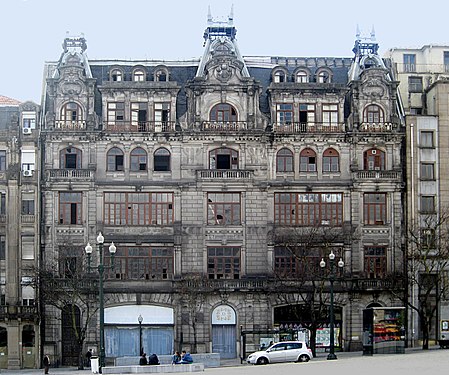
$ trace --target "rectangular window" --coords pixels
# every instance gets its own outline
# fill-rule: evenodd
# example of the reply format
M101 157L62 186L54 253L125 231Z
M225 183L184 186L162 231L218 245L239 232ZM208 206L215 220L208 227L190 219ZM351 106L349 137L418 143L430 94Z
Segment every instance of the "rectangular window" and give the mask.
M125 246L117 245L117 249L114 262L114 269L107 269L106 273L106 277L110 279L133 280L172 280L174 272L174 249L170 247L132 246ZM105 264L110 265L110 257L105 257Z
M125 114L125 103L123 102L113 102L107 104L107 113L108 125L120 125L123 123Z
M4 192L0 193L0 215L6 215L6 193L2 193Z
M65 225L82 224L82 192L59 192L59 223Z
M208 247L207 251L208 261L208 275L209 279L240 279L240 247Z
M403 56L404 72L415 72L416 70L416 55L414 54L404 54Z
M25 260L32 260L35 258L34 253L35 253L34 248L34 237L32 236L23 236L22 239L22 259Z
M432 131L421 131L420 134L420 144L419 142L420 147L425 148L433 148L434 146L434 132Z
M424 253L429 249L434 249L436 245L435 229L431 228L422 228L421 231L421 238L420 245L421 249Z
M334 126L338 124L338 105L336 104L324 104L323 103L322 108L323 126Z
M364 225L384 225L386 222L386 193L364 193Z
M343 195L340 193L275 193L275 224L293 226L341 226L343 221Z
M208 201L208 225L241 225L241 204L240 193L208 193L207 197Z
M444 51L444 57L443 55L444 63L443 61L444 65L444 68L445 72L449 72L449 51Z
M364 251L364 270L368 278L372 279L381 278L385 277L387 270L387 262L386 247L380 246L365 246Z
M148 131L147 114L147 108L148 104L146 103L132 103L131 106L131 125L135 128L140 132Z
M409 77L408 80L408 88L409 92L414 93L421 93L423 90L422 77Z
M299 116L300 128L301 132L305 132L308 130L307 126L313 126L315 123L315 105L313 104L300 104L299 107Z
M24 215L34 215L35 213L35 208L34 199L22 199L22 207L21 214Z
M280 124L284 124L288 125L292 123L293 121L293 105L291 104L277 104L276 107L276 113L277 123Z
M420 212L423 213L435 213L435 196L421 196L420 199Z
M4 236L0 236L0 260L5 260L6 258L6 237Z
M435 180L434 165L434 163L424 163L424 162L420 164L420 176L421 180Z
M113 193L105 193L104 198L104 219L105 225L116 225L121 226L125 225L134 226L161 225L172 225L174 212L173 207L173 193L123 193L115 192Z
M154 106L154 116L155 126L158 127L163 127L160 129L155 127L155 131L165 131L170 130L167 128L169 121L170 123L170 103L155 103Z
M2 150L1 152L0 150L0 171L5 171L6 169L6 151Z
M276 246L274 251L275 255L274 268L275 273L278 277L290 279L298 278L305 279L310 279L323 273L319 264L323 254L321 254L319 249L315 248L299 248L291 247L287 248L282 246ZM337 254L342 253L339 251L334 249L334 253Z

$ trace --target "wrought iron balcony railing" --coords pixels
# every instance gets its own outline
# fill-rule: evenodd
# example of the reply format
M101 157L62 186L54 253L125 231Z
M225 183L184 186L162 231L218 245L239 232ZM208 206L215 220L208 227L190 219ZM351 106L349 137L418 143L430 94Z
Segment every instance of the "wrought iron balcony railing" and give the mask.
M247 180L251 179L254 175L254 171L250 170L231 170L233 169L225 170L208 169L206 170L196 170L197 178L203 180Z
M283 123L276 123L272 124L274 133L297 134L301 133L305 134L312 133L337 133L344 132L345 128L344 123L324 123L310 122L306 123L296 122L287 122Z
M391 123L384 122L376 123L372 123L362 122L359 127L359 131L364 132L391 132L394 128L393 124Z
M86 121L82 120L75 120L77 121L69 120L56 120L55 123L55 127L56 129L69 130L81 130L86 129Z
M122 121L116 121L114 122L107 122L103 124L104 130L108 132L122 132L145 133L156 133L173 132L175 129L176 122L172 121L134 121L130 122Z
M396 181L400 181L403 174L399 171L385 170L367 170L365 171L358 171L354 173L356 179L363 180L375 180Z

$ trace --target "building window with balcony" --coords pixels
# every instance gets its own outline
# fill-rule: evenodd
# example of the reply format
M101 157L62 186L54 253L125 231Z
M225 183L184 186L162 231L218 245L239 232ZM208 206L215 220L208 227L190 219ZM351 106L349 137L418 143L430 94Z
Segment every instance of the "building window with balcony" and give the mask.
M208 267L208 271L207 269L209 279L240 279L240 263L241 251L240 247L207 247Z
M422 93L423 89L422 77L409 77L408 80L408 91L411 93Z
M323 127L328 126L337 126L338 124L338 105L336 104L323 104L322 107L322 115Z
M420 197L420 212L424 214L434 214L435 212L435 196L428 195L424 195Z
M0 171L6 171L6 151L2 150L0 152Z
M299 114L300 130L301 132L305 132L309 131L308 126L313 126L315 123L315 105L313 104L300 104L299 107Z
M113 69L110 74L110 80L115 82L119 82L123 81L123 72L119 69Z
M236 122L237 120L237 112L235 108L228 104L224 103L222 104L218 104L213 107L210 112L210 121L213 122L223 123L230 122Z
M306 249L302 247L301 248L293 247L276 246L274 250L274 271L275 275L281 278L291 279L295 279L299 278L304 280L313 278L320 274L321 270L319 264L322 257L319 249L309 247Z
M293 169L294 165L293 152L287 148L281 148L283 149L279 150L276 156L276 162L277 172L293 172L294 168Z
M122 150L117 147L113 147L108 151L107 156L107 171L123 171L124 169L124 155Z
M370 104L365 108L363 116L363 121L366 123L370 123L377 124L384 123L384 113L381 107L379 106L374 104Z
M295 82L300 83L308 83L309 81L309 75L307 71L303 70L300 70L296 72L295 77Z
M293 121L293 104L277 104L276 107L276 120L278 124L285 125L290 125Z
M154 171L170 171L171 169L171 155L169 151L165 148L160 148L155 151L153 156L154 166Z
M386 276L387 270L387 260L386 247L382 246L364 246L364 272L368 278L373 279L382 278Z
M317 171L316 158L316 154L312 149L308 148L301 150L300 157L300 172L315 172Z
M414 54L404 54L403 56L404 72L415 72L416 70L416 55Z
M173 130L169 127L170 123L170 103L155 103L154 106L154 115L155 127L154 131L157 132Z
M422 162L420 165L420 179L423 180L435 180L435 167L434 163L432 163Z
M207 193L207 213L208 225L241 225L241 198L240 193Z
M111 103L107 103L107 118L108 126L122 126L124 121L125 111L125 106L124 102L109 102Z
M343 221L343 195L340 193L275 193L275 223L279 225L294 226L341 226Z
M327 148L323 153L323 163L322 168L323 172L339 172L339 154L336 150L332 148Z
M134 83L135 82L144 82L146 79L146 75L144 70L139 68L133 71L133 75L132 75Z
M364 225L382 225L386 224L386 205L387 195L384 193L364 193Z
M113 192L104 194L104 219L105 225L123 226L173 225L174 213L173 209L174 203L173 193L135 193Z
M81 169L82 151L74 147L68 147L60 151L60 164L62 169Z
M23 197L22 199L21 210L21 214L24 215L34 215L35 213L35 203L34 199L30 198Z
M138 172L141 171L146 171L147 169L147 154L145 150L139 147L137 147L132 150L130 154L130 171Z
M238 169L238 152L232 149L224 147L220 147L222 148L215 149L209 152L209 168L212 169L225 170L234 169Z
M118 244L114 262L114 269L108 269L106 272L106 278L110 279L129 280L172 280L174 273L174 250L172 247L134 246L122 246ZM105 260L105 264L110 265L110 257Z
M59 224L66 225L75 225L82 224L82 192L59 192Z
M364 152L364 170L385 170L385 152L375 148L373 148Z
M133 129L137 129L137 131L142 132L148 131L147 120L147 108L148 104L146 103L141 102L137 102L135 103L131 103L131 125Z
M75 122L82 121L83 117L81 108L77 103L73 102L68 102L63 105L61 109L61 117L60 119L65 123L71 123Z
M434 148L434 132L432 131L421 131L420 134L419 146L423 148Z

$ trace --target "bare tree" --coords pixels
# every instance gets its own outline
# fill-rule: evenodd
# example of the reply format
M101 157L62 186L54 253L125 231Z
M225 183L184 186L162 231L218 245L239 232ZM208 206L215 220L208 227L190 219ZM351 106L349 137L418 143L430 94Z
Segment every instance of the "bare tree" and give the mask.
M411 223L406 238L407 244L406 253L404 258L409 290L417 292L417 298L413 298L413 293L407 294L399 294L394 290L390 291L418 314L422 339L422 349L428 349L430 336L432 328L432 321L436 318L438 308L442 299L449 291L449 284L447 280L447 274L449 267L449 210L437 215L430 215L421 218L419 222Z
M83 348L89 326L92 320L97 313L98 309L96 302L98 299L98 293L97 278L90 277L85 271L82 253L82 249L69 245L60 245L57 259L47 260L38 268L34 269L34 276L33 281L34 287L39 289L40 302L42 306L52 306L68 316L70 320L73 334L76 339L78 360L78 369L84 369L84 361ZM78 315L78 308L80 312Z
M277 278L277 290L283 291L277 295L290 307L290 314L301 321L302 326L310 331L309 343L314 357L316 357L316 338L318 329L323 327L328 322L329 314L329 295L327 285L329 269L323 270L319 265L321 258L326 257L332 251L338 255L342 256L341 252L345 239L346 234L342 228L324 227L309 227L305 228L277 227L274 231L273 241L276 246L294 261L294 266L283 272L281 269L275 269L274 273Z

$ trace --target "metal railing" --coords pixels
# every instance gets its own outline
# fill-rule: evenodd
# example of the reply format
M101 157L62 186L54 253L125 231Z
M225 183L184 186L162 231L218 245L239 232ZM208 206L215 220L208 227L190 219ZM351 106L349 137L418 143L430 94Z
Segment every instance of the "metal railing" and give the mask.
M372 179L393 180L398 180L402 177L402 173L398 171L384 170L367 170L365 171L359 171L355 172L355 175L357 179Z
M77 130L86 129L86 121L82 120L75 120L77 121L69 120L56 120L55 123L55 128L58 129L73 130Z
M229 169L231 170L196 170L198 180L199 179L219 179L240 180L247 180L253 177L254 172L250 170L235 170Z
M391 132L393 129L393 125L394 124L385 122L381 123L370 123L362 122L359 127L359 131L364 132Z
M109 122L103 123L103 127L105 131L110 132L128 132L147 133L173 132L175 129L176 122L172 121L144 121L120 122L116 121L114 122Z
M306 134L309 133L337 133L344 132L345 128L343 123L319 123L315 122L311 123L291 122L293 123L273 123L272 127L274 132L279 133L295 134L302 133Z

